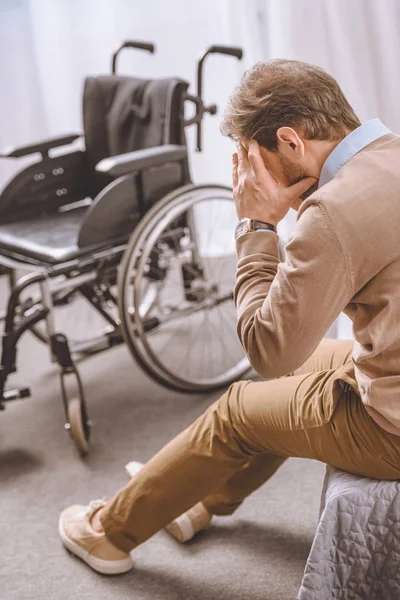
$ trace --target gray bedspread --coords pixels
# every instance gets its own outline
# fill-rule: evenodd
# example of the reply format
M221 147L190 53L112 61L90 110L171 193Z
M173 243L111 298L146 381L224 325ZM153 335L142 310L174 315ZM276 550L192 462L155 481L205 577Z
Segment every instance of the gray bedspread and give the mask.
M359 477L328 467L323 488L320 518L317 530L307 563L299 594L297 600L400 600L400 482L379 481Z

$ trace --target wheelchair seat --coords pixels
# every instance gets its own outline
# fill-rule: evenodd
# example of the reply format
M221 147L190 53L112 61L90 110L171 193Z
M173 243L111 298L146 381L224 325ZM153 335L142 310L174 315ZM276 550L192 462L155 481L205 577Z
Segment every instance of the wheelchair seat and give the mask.
M88 252L88 248L78 248L78 237L81 225L88 208L84 206L67 211L36 215L22 220L0 225L0 246L5 252L29 258L34 261L53 265L76 258Z

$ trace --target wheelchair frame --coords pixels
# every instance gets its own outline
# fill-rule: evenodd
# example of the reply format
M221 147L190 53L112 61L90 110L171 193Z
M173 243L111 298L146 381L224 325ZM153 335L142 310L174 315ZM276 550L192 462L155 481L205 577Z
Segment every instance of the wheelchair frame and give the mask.
M9 375L17 371L17 345L22 335L40 322L44 321L52 361L59 364L62 396L66 420L65 428L70 431L81 455L88 453L90 429L82 384L67 337L55 330L53 312L58 303L66 303L69 297L78 291L112 327L111 331L79 348L80 353L97 353L124 342L119 319L115 319L102 305L103 299L117 306L118 300L104 284L103 276L116 282L117 269L130 242L115 240L115 244L108 241L106 246L92 253L54 265L44 266L33 261L28 262L15 255L0 254L0 265L8 276L10 287L10 294L4 316L4 326L0 367L0 411L8 401L30 397L30 391L28 387L6 390L5 386ZM202 93L203 63L208 54L219 53L242 59L242 49L222 46L212 46L200 58L197 68L197 95L186 93L184 99L195 104L195 116L182 122L184 126L197 125L197 150L202 151L202 120L207 113L215 114L217 109L215 105L208 106L204 104ZM33 152L39 152L47 159L49 149L72 142L78 135L72 135L9 152L7 156L16 157ZM22 293L33 284L39 284L41 297L37 303L21 302ZM125 42L113 56L112 71L115 74L117 54L125 47L137 48L153 52L154 45L141 42ZM118 174L119 165L124 163L122 154L122 162L112 158L106 159L111 165L109 173ZM60 276L66 276L65 280L61 282L52 291L50 282ZM30 271L16 281L15 271ZM74 389L72 396L68 392L71 377ZM179 147L169 147L170 153L177 152ZM147 327L151 328L158 326L150 320ZM77 395L79 399L79 404L70 403Z

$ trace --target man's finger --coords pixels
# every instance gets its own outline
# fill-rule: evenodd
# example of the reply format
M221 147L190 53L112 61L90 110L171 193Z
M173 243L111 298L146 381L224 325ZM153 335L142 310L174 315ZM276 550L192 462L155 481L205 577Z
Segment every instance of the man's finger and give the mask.
M249 170L250 166L247 155L247 151L246 150L240 141L237 142L238 165L238 171L239 175L244 173Z
M266 168L260 152L259 144L253 139L249 144L247 156L249 162L256 177L259 178L264 177L266 173L268 177L272 179Z
M254 174L257 179L264 182L267 186L271 186L276 187L277 183L273 177L264 163L263 159L261 155L259 144L254 140L252 140L249 145L248 154L248 159Z
M299 197L313 185L316 183L317 179L314 177L308 177L303 179L297 183L291 186L286 189L287 195L290 199L295 199Z
M238 161L239 161L237 152L232 153L232 178L233 188L236 188L238 185Z

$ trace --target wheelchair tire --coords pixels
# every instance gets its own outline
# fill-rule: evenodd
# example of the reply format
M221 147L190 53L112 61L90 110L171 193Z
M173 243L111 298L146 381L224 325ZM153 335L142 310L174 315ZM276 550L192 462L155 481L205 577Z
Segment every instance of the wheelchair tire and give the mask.
M61 379L61 389L66 419L65 429L68 431L80 455L85 456L89 451L90 425L87 416L83 386L78 372L75 366L61 371L60 375Z
M80 455L85 457L89 452L89 443L87 430L85 426L81 400L77 397L73 397L68 402L67 408L69 428L69 432Z
M233 302L233 290L236 260L233 231L237 220L231 189L220 185L189 185L176 190L162 199L148 211L137 226L130 239L118 271L118 302L122 333L134 358L152 379L171 389L187 392L197 393L219 389L240 378L249 370L250 366L236 335L236 312ZM226 221L226 232L231 250L230 255L224 255L221 249L212 252L212 242L198 239L203 238L191 222L207 213L201 203L213 202L223 200L223 209L229 217ZM214 357L203 360L202 373L193 375L190 369L172 366L165 361L173 355L172 342L184 360L191 358L194 351L194 361L199 363L199 352L206 354L208 346L213 349ZM158 272L159 280L154 282L158 290L158 300L152 310L143 318L141 314L141 288L146 280ZM159 341L175 320L178 326L170 335L171 342L165 346L165 353L157 352ZM194 328L205 337L204 329L211 330L210 345L193 336L190 328ZM173 301L179 294L182 298L181 308L162 305L166 301ZM208 280L205 274L213 264L219 274ZM228 326L222 336L218 347L219 327L230 319ZM168 279L180 271L178 286L173 287ZM158 252L160 263L158 269L154 259L154 252ZM198 323L203 313L205 326ZM224 261L229 260L228 268L223 268ZM231 364L225 359L232 356ZM215 366L224 361L224 366Z

